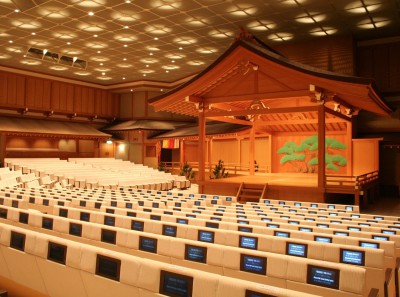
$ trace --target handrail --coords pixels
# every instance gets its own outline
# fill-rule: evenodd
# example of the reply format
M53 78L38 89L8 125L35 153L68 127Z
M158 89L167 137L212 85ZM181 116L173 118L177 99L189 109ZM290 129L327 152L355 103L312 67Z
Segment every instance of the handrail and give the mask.
M364 186L368 185L370 183L378 180L379 178L379 171L374 171L370 172L360 175L356 176L352 176L330 175L326 175L325 178L325 187L332 187L339 186L337 187L350 186L354 186L355 189L360 189Z
M236 175L238 172L243 171L249 172L251 168L247 165L240 164L236 163L224 163L224 167L232 173ZM165 167L166 169L173 170L178 170L183 167L183 164L179 162L161 162ZM256 171L259 172L269 173L270 171L270 166L266 165L267 166L262 166L258 164L256 166ZM218 164L217 162L206 162L205 165L206 170L211 170L214 166ZM198 169L199 167L198 162L186 162L194 169Z

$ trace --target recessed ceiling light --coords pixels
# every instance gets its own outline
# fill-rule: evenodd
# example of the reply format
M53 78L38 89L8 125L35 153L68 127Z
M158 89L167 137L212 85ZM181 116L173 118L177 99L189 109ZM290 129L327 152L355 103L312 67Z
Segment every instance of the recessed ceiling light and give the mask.
M21 11L19 9L15 9L14 12L19 13Z
M74 73L77 75L83 76L87 76L91 74L90 72L83 71L79 71Z
M212 37L221 39L225 38L229 38L233 36L234 34L231 30L225 29L215 29L211 31L210 30L209 35Z
M71 45L71 42L67 42L67 45Z
M89 12L88 13L89 16L93 16L95 14L91 11Z
M250 16L256 13L258 9L257 8L257 7L252 4L237 4L235 5L230 7L227 11L229 13L236 16Z
M128 47L128 45L126 44L124 44L124 47Z
M175 63L175 60L170 61L173 63Z
M130 27L128 26L124 26L124 29L128 29Z
M372 12L378 9L383 5L381 4L373 4L369 5L365 3L358 1L356 2L352 2L345 6L345 10L349 11L348 12L360 14L363 13L367 13Z
M196 49L196 52L204 54L211 54L219 51L217 50L219 49L212 47L204 47Z
M146 67L149 67L149 65L146 65Z
M95 38L99 36L96 34L92 36L95 37Z
M131 3L131 1L129 0L124 1L127 3Z
M273 29L276 27L276 23L266 20L257 20L252 22L247 25L248 28L257 31L264 31Z
M153 53L149 53L149 55L153 55Z
M128 59L124 58L123 57L123 61L126 61Z
M154 40L158 40L158 37L155 37Z
M180 47L179 46L179 50L182 50L184 48Z
M36 35L36 33L34 32L32 32L31 35Z
M338 30L332 27L320 27L322 28L318 28L311 30L310 29L310 34L315 36L319 36L332 35L336 33L337 31Z
M13 43L13 41L11 40L9 40L9 43Z
M164 71L167 73L169 73L169 70Z
M102 75L105 75L105 72L102 72Z
M375 18L369 19L369 18L362 21L357 24L357 27L363 29L374 29L382 27L387 25L391 22L389 19L379 18Z
M317 13L315 12L311 12L313 13L301 14L299 15L294 19L298 22L303 23L317 23L323 21L326 17L326 15Z
M198 60L191 60L193 61L188 61L187 64L193 66L199 66L205 64L205 62Z
M162 92L165 90L161 89L159 90Z
M294 37L292 33L281 32L277 32L277 33L272 34L268 36L269 39L275 41L284 41L292 39Z
M133 89L130 89L131 92L133 92Z
M103 63L98 64L101 66L103 66Z
M146 74L143 74L143 76L146 76Z
M124 77L121 79L125 80L127 78Z
M98 51L96 52L100 54L101 52L102 51Z

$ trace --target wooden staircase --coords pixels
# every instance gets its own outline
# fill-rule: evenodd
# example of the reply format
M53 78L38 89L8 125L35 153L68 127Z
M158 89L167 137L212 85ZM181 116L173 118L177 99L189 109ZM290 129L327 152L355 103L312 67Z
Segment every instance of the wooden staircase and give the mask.
M263 198L266 193L267 189L267 184L255 184L241 183L236 196L237 196L238 202L243 203L245 203L249 201L252 202L257 202L262 198Z

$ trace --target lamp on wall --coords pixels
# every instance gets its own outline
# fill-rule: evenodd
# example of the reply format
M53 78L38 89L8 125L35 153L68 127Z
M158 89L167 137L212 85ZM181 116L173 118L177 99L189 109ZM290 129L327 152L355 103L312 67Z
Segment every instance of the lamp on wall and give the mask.
M112 144L113 142L111 138L110 138L106 140L106 144Z

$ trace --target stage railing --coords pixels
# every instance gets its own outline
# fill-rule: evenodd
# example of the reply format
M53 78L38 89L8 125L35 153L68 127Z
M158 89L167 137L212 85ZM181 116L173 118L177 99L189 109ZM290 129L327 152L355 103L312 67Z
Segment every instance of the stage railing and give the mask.
M235 163L224 163L224 166L226 170L227 171L231 174L235 175L241 173L247 173L251 170L250 169L248 165L239 164ZM180 171L180 170L183 166L183 164L179 162L161 162L166 170L170 171L171 172L175 172ZM270 172L270 168L268 165L264 166L258 164L256 165L255 166L255 171L258 172L266 173ZM218 163L216 162L211 162L213 163L206 162L205 164L205 168L206 172L211 172L213 169ZM187 162L193 169L194 171L198 171L198 162Z
M351 188L355 190L359 190L362 191L364 187L369 187L372 183L376 183L379 178L379 170L371 172L356 176L351 176L329 175L325 175L325 188Z

